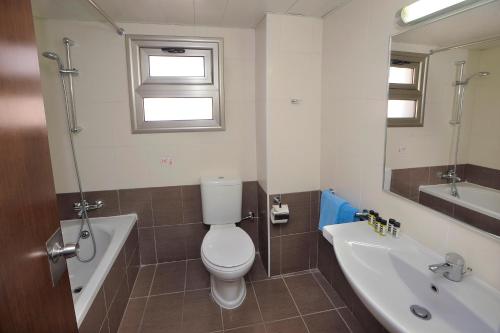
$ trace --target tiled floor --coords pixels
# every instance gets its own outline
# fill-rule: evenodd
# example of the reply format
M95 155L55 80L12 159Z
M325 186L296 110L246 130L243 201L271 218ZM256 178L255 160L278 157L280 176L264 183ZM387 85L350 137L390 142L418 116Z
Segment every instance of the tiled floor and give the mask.
M343 301L318 271L305 272L268 279L259 260L247 277L247 296L244 303L238 309L232 310L221 309L210 297L209 276L202 263L199 259L141 267L119 331L123 333L137 332L146 333L160 332L165 333L208 333L212 332L245 333L354 333L363 332L358 322L346 307Z

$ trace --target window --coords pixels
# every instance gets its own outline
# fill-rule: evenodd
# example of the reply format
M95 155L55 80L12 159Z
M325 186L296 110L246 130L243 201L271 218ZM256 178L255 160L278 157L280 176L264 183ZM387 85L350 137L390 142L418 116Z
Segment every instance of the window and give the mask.
M391 63L389 71L389 96L387 117L389 127L418 127L423 126L424 116L424 97L427 63L428 58L426 54L402 52L393 51L391 54Z
M127 48L131 115L132 119L132 133L139 133L189 131L203 131L224 130L223 82L222 78L223 40L216 38L194 38L128 35L126 40Z

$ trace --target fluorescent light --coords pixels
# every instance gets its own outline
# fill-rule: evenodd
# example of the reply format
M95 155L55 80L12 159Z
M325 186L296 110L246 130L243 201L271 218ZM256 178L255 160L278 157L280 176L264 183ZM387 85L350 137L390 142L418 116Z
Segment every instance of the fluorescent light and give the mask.
M424 20L429 17L438 15L445 12L457 9L458 7L462 7L469 4L480 1L478 0L419 0L407 6L402 8L400 15L401 19L404 24L409 24L419 22Z

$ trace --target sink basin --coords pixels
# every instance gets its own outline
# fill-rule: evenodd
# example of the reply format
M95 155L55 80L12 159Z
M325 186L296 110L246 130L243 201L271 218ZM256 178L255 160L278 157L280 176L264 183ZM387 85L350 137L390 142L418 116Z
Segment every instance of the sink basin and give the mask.
M471 273L467 274L461 282L453 282L428 270L427 265L444 262L444 256L437 254L406 235L397 239L390 236L378 236L366 222L359 222L324 227L324 237L333 244L338 261L347 279L356 293L371 312L390 332L471 333L500 333L500 292L478 279ZM410 311L411 305L417 305L430 313L430 318L424 319L417 316Z

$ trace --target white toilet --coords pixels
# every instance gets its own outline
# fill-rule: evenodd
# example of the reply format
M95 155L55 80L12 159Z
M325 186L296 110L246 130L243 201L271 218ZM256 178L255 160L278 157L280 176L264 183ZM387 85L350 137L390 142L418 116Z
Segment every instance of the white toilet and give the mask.
M210 229L203 239L201 250L201 257L204 264L211 276L211 293L213 298L222 308L233 309L241 305L246 297L246 287L244 276L251 268L255 257L255 247L249 235L235 224L241 221L242 197L242 180L220 178L204 178L201 182L201 187L203 218L205 224L210 225Z

